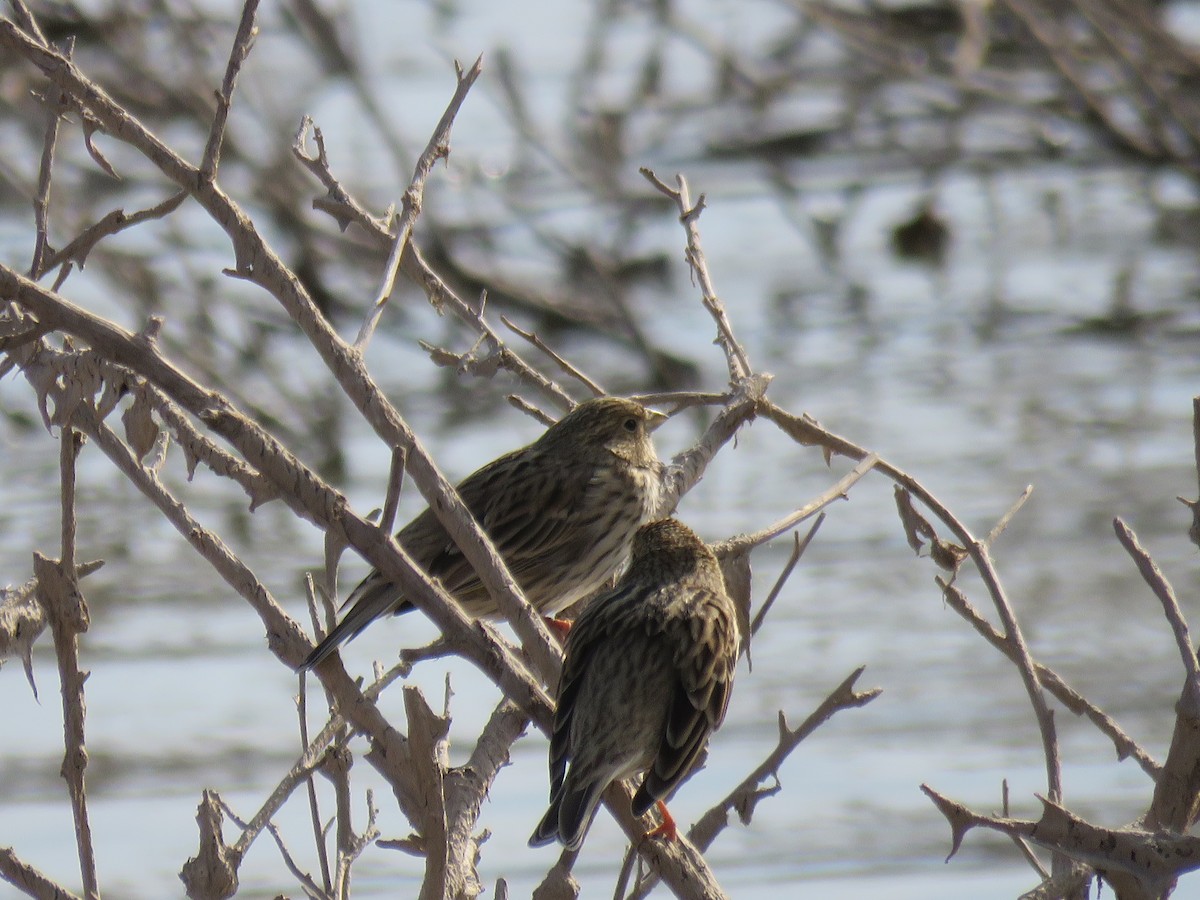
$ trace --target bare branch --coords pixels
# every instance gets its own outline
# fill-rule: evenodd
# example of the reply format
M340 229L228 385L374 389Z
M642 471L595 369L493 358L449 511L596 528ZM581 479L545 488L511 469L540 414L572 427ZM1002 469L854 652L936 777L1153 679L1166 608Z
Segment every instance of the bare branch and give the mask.
M779 740L776 746L760 764L722 800L702 816L688 832L690 838L700 849L707 849L728 823L728 813L736 811L743 824L749 824L758 801L765 796L775 793L776 789L769 790L764 794L760 788L769 778L778 782L779 769L792 752L809 736L838 712L847 709L865 706L882 692L878 687L859 692L854 686L866 667L859 667L831 692L821 704L796 728L788 728L783 712L779 713Z
M34 202L34 209L36 233L33 257L30 268L31 277L37 277L42 270L44 257L50 252L48 229L48 213L54 155L57 144L59 125L66 107L65 97L61 92L57 92L57 97L48 112L48 121L43 143L43 151L40 165L37 192ZM66 52L67 57L71 55L72 39Z
M535 332L523 330L502 314L501 320L505 326L518 335L526 340L550 358L568 375L574 378L582 384L596 397L604 396L606 392L600 385L547 345Z
M14 656L22 659L25 673L36 700L38 695L32 667L32 647L47 625L45 609L37 598L37 579L33 578L16 589L0 588L0 661ZM77 565L76 572L80 580L98 570L105 564L101 559Z
M550 726L551 706L540 686L488 625L467 620L460 607L439 587L421 573L392 538L350 511L344 499L327 487L266 433L232 409L225 400L201 389L159 355L155 347L47 292L0 266L0 289L12 289L19 299L64 330L85 332L90 344L103 346L112 359L132 366L160 386L234 445L258 471L290 489L307 513L328 529L343 533L365 558L388 576L448 634L461 644L461 651L501 687L544 730ZM401 736L385 722L372 704L361 702L361 692L332 658L317 669L323 683L352 718L354 725L378 743L395 745L369 758L378 765L387 765L386 775L394 784L407 785L411 773L405 762L409 754ZM281 612L261 585L247 596L268 623L270 647L284 659L299 662L309 647L293 621ZM669 884L682 885L693 879L716 884L701 856L687 846L664 847L649 842L642 851ZM190 541L208 542L212 539L179 508L168 503L168 514ZM623 808L615 811L628 833L641 836L641 825L628 813L628 796ZM161 489L155 484L138 484L153 500ZM226 571L246 595L237 566ZM414 794L401 787L396 793L402 805ZM137 478L138 465L131 459L127 473ZM218 560L218 572L232 562ZM420 818L415 809L404 812Z
M366 849L381 835L376 823L378 813L372 790L367 790L366 795L368 822L361 834L348 834L339 851L337 883L341 900L349 900L351 895L350 886L350 873L351 867Z
M1036 666L1037 677L1046 690L1074 714L1086 717L1114 743L1119 761L1132 756L1148 776L1157 781L1163 767L1101 709L1092 704L1051 669L1039 663ZM978 631L991 645L1011 659L1016 650L972 605L961 591L939 578L938 583L942 589L945 602Z
M989 532L984 542L987 546L991 547L1032 494L1033 486L1029 484L1013 504L997 522Z
M986 542L978 540L960 520L926 488L912 476L880 458L875 464L875 468L920 499L930 511L952 531L978 571L997 610L1004 628L1005 639L1012 644L1014 654L1011 658L1019 671L1037 721L1042 741L1050 798L1058 801L1062 796L1061 764L1054 722L1036 673L1036 667L990 555ZM812 419L787 413L769 402L763 402L758 409L800 444L822 446L827 453L835 453L862 460L868 452L847 440L829 432Z
M376 233L378 241L388 243L389 223L392 217L390 212L381 220L373 216L348 193L332 174L321 129L315 126L310 117L304 116L294 139L292 150L294 157L327 188L326 197L313 201L313 207L325 211L335 219L343 230L352 222L369 223L368 231ZM310 130L317 150L316 156L308 154L306 146Z
M519 396L514 394L509 394L506 398L510 405L533 418L544 426L548 427L555 423L556 419Z
M80 412L81 425L123 473L162 513L229 585L248 601L264 621L269 646L278 654L301 654L306 643L299 628L282 610L266 588L240 560L214 535L193 518L134 458L132 454L109 429ZM324 683L339 708L347 713L346 720L387 752L376 758L384 768L383 775L397 787L402 807L408 795L407 742L382 716L370 696L364 694L340 667L327 667ZM323 748L344 723L339 720L335 727L328 727L313 744Z
M350 777L358 735L365 737L368 759L395 791L400 810L413 823L413 837L379 844L418 852L426 860L428 896L471 895L483 889L475 866L487 829L481 828L480 808L517 738L532 723L545 730L552 707L540 685L553 682L558 646L550 642L486 538L414 434L378 388L362 360L401 270L423 290L438 314L450 310L467 332L440 340L449 350L426 345L435 363L493 381L511 404L547 423L575 401L563 386L576 381L593 394L603 389L538 335L547 335L541 323L524 331L500 316L506 327L551 361L538 363L557 377L556 369L568 373L561 385L517 354L487 320L483 303L468 303L446 288L463 274L473 295L484 286L504 290L503 261L487 268L460 264L450 253L435 273L416 246L416 224L436 161L449 153L450 126L480 68L467 75L456 64L457 92L416 165L398 211L370 214L334 177L321 132L306 119L295 139L295 158L323 185L324 195L312 203L344 228L357 222L383 268L376 298L352 346L335 334L330 323L346 308L341 295L347 280L328 277L329 250L336 242L299 224L295 201L306 173L286 165L277 183L255 185L294 265L288 267L215 177L248 157L229 118L236 83L253 41L257 0L248 0L226 64L213 115L212 100L200 86L213 81L204 72L212 47L183 44L196 58L182 60L181 83L162 85L169 104L208 140L197 166L159 141L163 121L139 120L81 72L69 53L49 46L23 0L11 0L9 19L0 18L0 53L24 79L26 61L46 72L49 85L33 95L51 119L31 129L33 157L42 152L41 180L27 185L0 162L0 175L34 197L38 232L30 280L0 266L0 375L21 368L46 425L64 435L64 461L74 428L86 433L260 616L270 650L286 664L297 660L311 644L262 583L161 481L173 442L182 446L189 477L199 463L237 481L250 497L251 508L279 498L298 515L324 528L324 584L308 583L314 622L320 593L331 619L337 594L337 561L349 545L397 584L442 632L430 646L400 651L400 661L388 671L374 663L375 683L364 689L335 658L321 665L319 677L329 705L328 722L310 742L306 698L302 693L300 760L241 827L236 845L222 839L219 798L207 795L201 812L201 850L188 887L196 896L225 896L237 888L237 863L264 828L275 838L301 890L321 899L348 896L351 865L376 833L372 795L367 798L368 823L358 834L350 812L359 810ZM947 577L935 579L947 602L1018 668L1040 727L1051 800L1062 802L1054 718L1046 694L1087 717L1116 747L1119 758L1132 755L1157 782L1145 825L1114 836L1072 821L1062 809L1066 840L1053 827L1040 836L1055 864L1050 873L1032 852L1022 829L1008 829L1042 882L1030 895L1083 897L1087 879L1099 871L1123 900L1151 896L1151 888L1172 889L1161 871L1147 875L1130 853L1177 853L1182 860L1193 848L1171 842L1190 826L1200 808L1200 664L1169 584L1139 546L1141 570L1162 600L1188 673L1167 761L1162 767L1117 725L1034 658L1019 629L990 553L1029 492L1028 489L982 541L909 474L821 427L818 422L782 411L765 398L770 376L755 372L712 282L698 232L706 197L693 202L681 176L673 187L644 172L654 190L630 189L620 144L631 108L600 111L594 133L581 140L593 145L595 172L564 162L578 184L601 187L618 204L613 243L561 240L530 205L525 226L554 252L569 254L567 279L595 276L619 314L603 321L624 329L655 365L666 355L653 350L621 278L662 277L666 264L660 254L626 267L622 254L639 245L641 219L659 211L663 194L676 207L686 234L686 261L713 324L730 382L726 391L674 391L640 396L675 412L701 406L719 406L698 440L669 462L658 514L672 510L740 429L762 414L800 445L858 460L855 471L818 499L765 528L724 542L729 591L745 598L744 634L760 628L816 527L794 553L750 622L750 552L846 495L855 480L874 467L895 483L903 530L919 553L955 574L972 559L995 605L1002 625L993 628ZM116 302L162 300L156 284L144 296L121 291L137 279L159 280L159 263L126 263L131 256L111 241L110 252L90 253L106 237L178 209L186 198L227 233L234 260L230 276L265 289L306 336L340 388L392 456L382 520L355 514L344 497L230 400L241 396L238 386L222 395L219 364L169 359L155 341L163 320L152 319L141 333L112 328L56 294L72 273L87 260L114 266ZM780 713L778 737L764 766L674 845L642 840L645 824L629 815L629 786L616 787L605 800L631 841L617 893L643 896L661 877L678 896L724 896L701 854L737 811L748 822L758 803L782 788L776 773L799 740ZM1123 58L1146 89L1130 100L1141 145L1161 153L1168 142L1199 134L1186 122L1179 134L1167 133L1172 119L1191 109L1175 81L1196 66L1176 45L1163 42L1165 64L1137 66L1143 53L1134 45L1154 28L1135 28L1128 38L1116 26L1153 18L1115 7L1115 0L1074 0L1080 30L1102 53ZM519 649L486 624L467 620L448 593L413 565L391 534L405 471L501 604L523 645ZM408 713L406 735L391 725L376 703L380 691L411 672L413 665L456 653L483 671L501 696L466 765L451 769L445 750L450 698L439 716L415 690L403 692ZM660 4L651 12L659 36L644 50L637 102L660 96L665 40L681 39L719 65L723 83L771 105L779 95L778 76L794 81L793 61L813 22L847 22L847 16L816 3L769 67L748 65L718 32ZM154 208L128 215L79 208L58 213L61 185L78 173L51 179L63 114L81 120L84 146L98 167L116 177L100 150L113 140L124 172L131 148L152 163L176 192ZM315 63L349 82L374 120L404 184L407 155L362 68L369 58L342 42L342 24L311 0L291 0L282 13L285 30L304 30L321 57ZM322 854L337 843L336 867L323 854L321 885L303 872L270 821L302 781L310 793L313 836ZM46 595L78 592L73 506L64 468L62 558L57 571L37 580ZM1077 75L1085 42L1048 19L1037 3L1017 2L1019 18L1030 16L1038 38L1061 36L1069 46L1049 49L1065 56L1067 78ZM529 166L538 140L535 109L506 84L523 144L516 166ZM39 625L23 614L11 628L0 606L0 644L23 652L31 679L29 648ZM598 17L576 97L602 73L609 24ZM574 853L563 854L536 894L575 897ZM986 35L977 29L959 43L964 69L986 67ZM336 815L323 828L312 773L318 769L332 780ZM114 90L154 80L150 67L130 58L137 52L109 47L131 77ZM257 352L280 333L278 316L258 305L259 342L236 348ZM82 230L62 251L50 249L50 214ZM978 71L934 82L969 97L990 96L971 83ZM665 137L678 124L680 113L655 103L661 119L648 130ZM838 252L837 223L813 238L832 261ZM860 669L842 686L851 706L869 702L876 692L854 692ZM1126 868L1102 868L1089 854L1120 849ZM440 251L459 231L440 232L428 209L421 228L428 228ZM318 408L345 409L336 390L321 384ZM196 319L205 325L218 290L197 296ZM911 47L885 47L915 76L925 67L911 63ZM258 396L243 403L263 423L275 414ZM185 256L194 249L189 228L169 235ZM1084 96L1107 107L1109 125L1115 106L1108 88ZM135 190L170 194L140 172ZM830 263L826 274L850 290L846 272ZM1196 399L1197 472L1200 479L1200 398ZM334 466L343 460L329 435L322 435ZM228 21L206 11L196 13L201 26ZM882 22L873 34L893 27L891 14L865 14ZM1165 100L1167 111L1155 119L1146 100ZM119 405L124 431L104 424ZM1137 842L1146 834L1165 839L1149 850ZM987 26L986 12L968 21L968 29ZM53 292L37 285L42 276L55 275ZM282 381L263 357L262 375ZM306 426L316 418L305 410L294 413ZM53 897L60 890L52 883L38 889ZM1200 523L1200 501L1187 503ZM69 756L73 726L64 727Z
M311 774L322 765L324 754L324 746L314 742L291 768L264 802L252 819L247 822L239 822L242 833L231 849L239 857L244 856L256 838L278 812L297 787L307 782Z
M674 509L680 498L698 482L708 464L720 448L734 436L743 424L750 421L757 415L770 379L770 375L757 375L746 379L738 385L733 396L694 446L676 455L663 473L663 487L658 514L665 515Z
M756 635L760 629L767 615L798 562L814 537L826 517L822 513L816 520L802 540L798 532L794 536L794 548L774 585L761 605L750 626L750 636Z
M974 827L982 827L1009 835L1016 835L1109 874L1122 874L1132 877L1138 891L1122 891L1120 897L1165 897L1181 874L1200 868L1200 838L1185 835L1129 829L1110 829L1094 826L1046 798L1040 798L1043 805L1043 816L1037 821L1019 820L979 814L945 797L925 784L920 787L947 819L953 832L952 857L957 850L965 833ZM1087 871L1078 871L1079 876L1087 878Z
M548 706L539 685L509 650L502 648L494 632L469 621L458 605L415 567L408 556L390 536L349 510L345 497L333 491L260 427L233 409L224 398L202 388L164 359L153 345L45 290L0 265L0 289L37 311L40 317L69 332L82 332L93 347L103 347L107 357L134 368L159 386L238 449L249 463L289 493L309 517L339 534L396 583L446 631L458 633L471 658L527 708L540 725L548 723ZM451 535L476 550L480 548L465 537L470 524L495 572L503 571L503 563L475 524L456 493L388 403L379 397L382 408L372 405L372 417L404 429L395 436L410 445L409 470L419 484L444 483L447 492L436 509L446 515ZM524 607L523 629L527 634L540 635L540 654L547 674L556 671L558 652L540 620L520 596L510 574L498 582L493 578L484 578L498 600L517 601ZM295 666L304 658L308 644L293 621L273 610L287 625L273 624L268 630L277 653ZM264 611L255 594L256 610Z
M275 842L286 867L305 892L318 900L325 900L331 896L312 880L310 876L301 869L288 849L278 828L274 823L268 823L266 827Z
M55 653L58 664L62 697L65 747L62 774L67 783L75 826L77 849L85 897L89 900L100 900L86 791L85 774L88 759L84 730L85 713L84 686L87 676L79 667L78 636L87 630L90 624L88 606L79 588L74 564L76 519L75 502L75 464L82 437L69 426L63 428L60 438L60 472L62 507L62 559L55 562L35 552L34 563L38 599L44 606L54 639Z
M55 882L35 868L19 859L10 847L0 847L0 877L26 894L39 900L81 900L78 896Z
M656 189L676 202L687 237L686 259L701 290L702 302L716 323L718 332L718 341L726 356L731 384L735 385L752 375L754 371L744 350L736 338L722 302L717 295L708 271L705 257L701 248L697 221L705 206L705 197L702 193L693 207L687 183L682 175L676 175L677 189L672 189L663 182L649 169L643 167L639 171Z
M258 0L245 0L239 25L230 54L221 88L216 97L217 107L199 170L202 178L211 182L216 176L229 113L238 75L251 49L258 30L255 22Z
M200 834L198 854L188 859L179 873L190 900L225 900L237 893L238 887L237 871L241 861L241 855L225 844L222 835L222 803L218 794L214 791L204 790L196 816Z
M1134 560L1143 578L1158 598L1174 634L1185 672L1184 684L1176 708L1176 721L1168 756L1155 786L1153 798L1146 816L1146 825L1150 828L1164 828L1179 832L1186 831L1200 816L1200 667L1187 624L1172 587L1149 555L1141 546L1135 533L1118 517L1113 524L1119 541Z
M447 772L445 779L446 809L450 840L457 846L472 839L472 832L491 785L503 767L509 764L511 746L525 733L529 720L524 711L505 698L496 706L481 733L466 763ZM461 853L455 853L456 858L464 858Z
M688 838L700 852L707 850L729 823L729 813L736 812L743 825L749 824L759 801L780 791L779 769L800 743L841 710L864 706L881 693L879 688L858 692L853 687L865 668L861 666L835 688L817 708L795 729L789 728L781 710L778 717L779 739L777 745L757 767L724 798L702 815L688 831ZM658 878L648 878L629 894L630 898L646 897L658 882ZM770 779L775 784L765 789L761 786Z
M43 48L8 21L0 19L0 44L41 68L54 83L77 98L115 137L132 145L194 197L229 234L238 264L231 273L254 281L276 297L310 341L360 412L389 446L405 446L409 451L408 469L420 491L478 573L544 677L552 678L557 666L557 652L547 631L529 606L498 554L446 479L366 370L360 355L339 339L301 286L239 208L221 189L208 181L79 72L70 61ZM195 414L216 412L216 419L240 432L247 421L239 416L229 419L226 410L213 410L211 401L196 394L199 386L185 379L188 402L178 395L174 398ZM9 269L0 269L0 290L24 302L34 302L23 296L33 285ZM282 451L275 441L255 441L260 450L269 447ZM455 612L460 627L468 627L460 611ZM143 352L134 352L136 360L146 362ZM111 344L115 333L100 342ZM240 448L253 465L253 456ZM210 422L219 433L223 427ZM351 540L361 552L364 546Z
M1200 483L1200 396L1195 396L1193 400L1193 432L1194 462L1197 474L1198 483ZM1188 532L1189 540L1200 548L1200 499L1192 501L1179 496L1179 501L1186 506L1192 514L1193 520Z
M285 777L254 819L264 825L269 822L274 813L271 807L272 799L289 797L298 780L302 780L305 786L310 821L322 876L322 882L327 892L332 891L332 879L327 848L321 823L319 803L313 771L315 767L315 748L310 748L307 719L307 673L300 673L300 688L297 698L298 725L300 734L301 744L305 751L300 760ZM313 581L311 575L306 575L306 584L310 608L314 621L318 618L316 612ZM244 854L245 847L254 839L254 835L247 835L249 828L243 825L243 835L239 838L238 845Z
M65 266L73 261L82 269L91 252L101 240L148 221L162 219L179 208L188 195L180 190L154 206L127 215L122 208L113 210L92 225L85 229L61 249L50 253L42 259L40 266L33 277L39 278L45 273L59 266ZM62 282L61 278L53 289L58 290Z
M391 533L395 526L395 519L399 504L403 482L406 453L403 447L397 447L393 450L384 505L379 522L380 528Z
M324 635L335 626L337 617L337 593L338 571L341 556L346 548L346 543L341 536L326 532L323 543L324 554L323 583L314 593L320 595L321 607L325 614L323 619L314 622L314 628ZM310 609L316 609L316 595L310 601Z
M635 394L630 398L648 406L670 405L674 412L698 406L723 406L732 400L732 395L727 393L719 393L694 391L667 391Z
M449 287L446 283L427 263L417 246L409 241L400 260L402 270L425 291L430 303L439 311L448 308L462 322L486 340L495 358L483 373L488 377L500 368L505 368L526 385L551 398L561 409L571 409L573 399L558 385L540 373L507 345L484 318L483 309L475 309ZM397 245L387 221L374 217L348 193L332 173L320 129L312 129L318 153L312 157L303 148L312 123L307 118L302 122L293 150L294 154L326 188L327 196L313 205L333 215L343 228L354 222L364 229L377 246L391 248ZM460 358L438 362L458 366L461 362ZM424 345L432 353L434 348Z
M468 874L452 867L447 831L444 782L448 752L446 741L449 730L449 718L435 714L417 687L407 685L404 689L404 702L412 752L412 768L417 790L423 802L419 818L413 822L419 833L426 867L420 895L421 900L438 900L462 895L463 880Z
M761 530L748 535L739 535L714 545L712 550L718 557L737 552L743 552L766 543L789 530L799 523L816 514L839 499L848 499L848 490L874 468L880 460L876 454L869 454L836 483L817 497L787 516Z
M35 38L41 43L48 46L48 42L42 30L24 0L9 0L17 23L21 29Z
M1149 555L1141 546L1132 530L1119 517L1113 520L1114 529L1120 542L1134 560L1143 578L1161 602L1166 617L1173 631L1186 674L1185 686L1181 700L1181 711L1193 718L1200 718L1200 661L1194 648L1187 624L1172 587Z
M271 500L280 499L295 511L303 515L302 509L290 497L288 493L221 447L198 429L183 409L158 388L146 383L145 388L163 424L169 428L176 442L183 449L190 475L194 474L196 465L203 462L214 474L231 479L240 485L250 499L249 509L253 511ZM98 413L103 418L104 412L102 408Z
M417 162L413 177L401 200L402 211L395 225L395 232L381 287L352 347L361 354L365 351L380 319L384 308L393 291L401 260L410 241L417 218L421 212L425 183L438 159L448 159L450 152L450 135L453 122L470 89L482 71L482 57L478 57L471 69L464 73L456 63L457 85L455 93L437 125L429 142Z

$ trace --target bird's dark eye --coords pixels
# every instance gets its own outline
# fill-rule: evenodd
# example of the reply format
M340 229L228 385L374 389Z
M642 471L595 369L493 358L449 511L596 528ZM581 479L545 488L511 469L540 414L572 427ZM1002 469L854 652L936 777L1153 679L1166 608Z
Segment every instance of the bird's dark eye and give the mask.
M638 425L638 420L634 418L628 418L624 421L623 426L627 432L636 432Z

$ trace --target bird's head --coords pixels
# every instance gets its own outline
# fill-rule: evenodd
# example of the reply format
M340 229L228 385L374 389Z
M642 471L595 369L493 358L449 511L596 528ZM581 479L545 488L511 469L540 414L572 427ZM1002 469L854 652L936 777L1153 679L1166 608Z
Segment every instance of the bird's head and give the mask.
M688 527L676 519L668 518L646 524L640 527L634 536L632 545L630 569L635 570L644 565L670 569L672 573L677 574L694 569L699 566L717 565L715 557L705 543Z
M668 418L664 415L649 409L634 401L616 397L605 397L584 401L549 429L541 440L574 452L607 452L635 466L642 467L656 467L661 466L649 434Z

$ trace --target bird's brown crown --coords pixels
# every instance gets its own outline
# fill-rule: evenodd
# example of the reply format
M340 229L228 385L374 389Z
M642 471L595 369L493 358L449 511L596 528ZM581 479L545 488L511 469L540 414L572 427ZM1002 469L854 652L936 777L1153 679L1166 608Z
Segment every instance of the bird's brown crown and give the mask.
M634 535L631 556L631 568L636 568L644 561L660 566L667 566L684 570L707 564L716 565L716 559L705 543L689 528L678 520L668 518L643 525Z
M538 443L562 448L570 452L588 452L594 450L606 450L633 465L641 467L655 466L659 462L648 434L666 417L633 401L612 396L584 401L546 431Z

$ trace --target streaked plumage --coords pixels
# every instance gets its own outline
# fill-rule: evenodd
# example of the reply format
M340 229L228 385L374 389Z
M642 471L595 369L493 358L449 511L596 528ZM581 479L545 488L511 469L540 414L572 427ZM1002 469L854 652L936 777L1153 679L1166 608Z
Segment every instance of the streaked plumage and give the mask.
M624 563L635 530L652 515L657 504L662 467L648 434L663 417L634 402L616 397L584 401L530 445L500 457L469 476L458 485L458 493L497 548L528 600L544 615L551 615L598 589ZM484 617L497 615L497 607L468 562L431 510L427 509L397 533L397 541L460 602L469 616ZM350 611L306 659L301 668L313 667L380 616L413 608L396 587L375 569L353 590L345 604Z
M668 795L687 774L725 715L733 682L739 642L735 605L727 594L717 560L700 539L682 523L670 518L643 526L634 537L630 567L611 591L592 599L575 623L567 640L549 752L551 799L549 808L530 840L531 847L558 841L571 850L580 848L603 791L614 781L645 772L645 776L632 801L633 814L640 815Z

